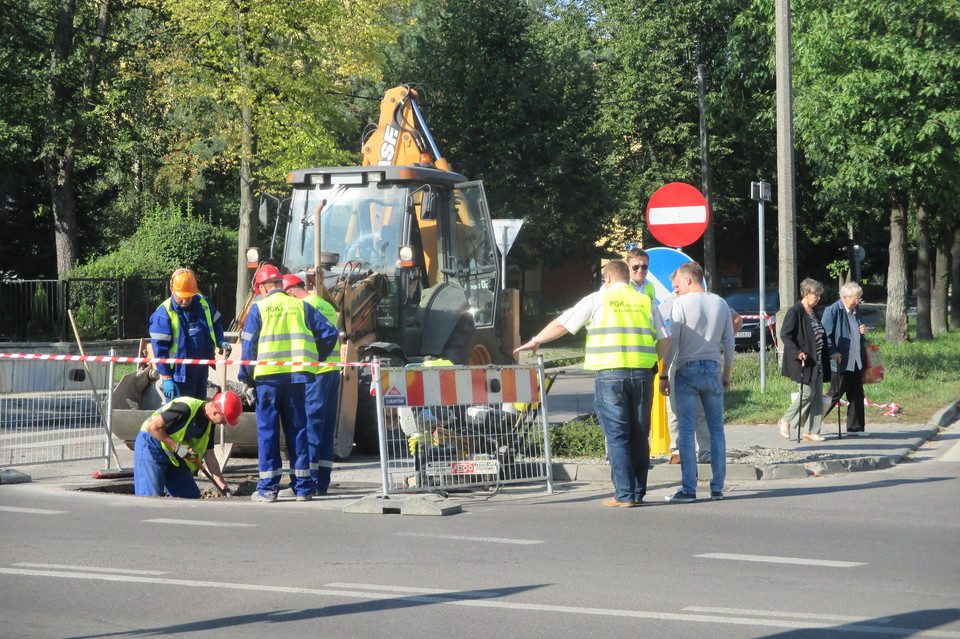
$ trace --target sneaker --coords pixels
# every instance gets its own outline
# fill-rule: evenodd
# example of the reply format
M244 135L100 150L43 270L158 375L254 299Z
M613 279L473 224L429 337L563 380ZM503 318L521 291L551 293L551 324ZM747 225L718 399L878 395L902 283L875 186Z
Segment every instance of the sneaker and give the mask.
M780 418L778 422L779 427L781 436L787 439L791 439L791 429L790 425L787 421L782 418Z
M710 495L710 499L714 501L719 501L724 499L724 495L722 491L711 491Z
M849 436L865 437L869 437L870 435L871 434L864 431L848 431L846 434Z
M297 497L293 489L289 487L279 491L278 497L283 498L290 498Z
M268 503L269 502L277 502L277 493L265 493L261 491L257 490L251 496L251 501Z
M302 495L297 495L296 497L296 501L299 502L306 502L311 501L313 497L313 492Z
M673 503L692 503L696 501L696 495L683 492L682 489L678 490L672 495L665 497L665 501Z
M821 435L816 433L806 433L802 435L802 439L805 441L823 442L826 438Z

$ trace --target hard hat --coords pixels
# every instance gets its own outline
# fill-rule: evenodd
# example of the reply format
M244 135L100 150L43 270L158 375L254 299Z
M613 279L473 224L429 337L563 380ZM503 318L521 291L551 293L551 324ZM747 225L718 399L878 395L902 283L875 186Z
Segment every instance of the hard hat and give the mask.
M297 287L301 287L305 286L304 281L299 277L293 274L287 274L282 276L283 286L283 290L286 291L292 288Z
M174 271L170 281L170 285L172 293L180 298L191 298L199 293L198 287L195 275L191 269L185 268L181 268Z
M225 392L217 393L212 400L215 406L225 417L228 424L232 426L236 426L242 411L242 404L238 395L230 390Z
M258 293L263 294L261 287L262 284L271 281L282 281L282 275L276 267L270 264L263 264L257 271L254 278L254 290Z

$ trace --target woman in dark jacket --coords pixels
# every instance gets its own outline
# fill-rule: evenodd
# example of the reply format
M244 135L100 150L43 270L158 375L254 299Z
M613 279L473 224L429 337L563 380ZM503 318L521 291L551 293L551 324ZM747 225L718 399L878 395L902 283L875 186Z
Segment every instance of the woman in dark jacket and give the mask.
M846 427L848 435L869 436L865 431L864 394L862 377L866 356L866 343L862 336L866 331L866 327L862 322L858 307L862 298L862 288L856 282L850 282L841 287L839 300L824 311L822 323L826 332L831 361L832 379L831 383L832 403L836 405L844 394L849 402Z
M804 441L824 441L824 437L820 435L823 405L823 383L830 380L830 369L828 365L828 347L825 331L814 311L824 289L820 282L807 278L800 283L801 300L785 313L781 329L781 341L783 345L782 366L782 375L791 379L798 384L798 395L778 423L782 437L792 439L791 429L806 425L806 431L801 435Z

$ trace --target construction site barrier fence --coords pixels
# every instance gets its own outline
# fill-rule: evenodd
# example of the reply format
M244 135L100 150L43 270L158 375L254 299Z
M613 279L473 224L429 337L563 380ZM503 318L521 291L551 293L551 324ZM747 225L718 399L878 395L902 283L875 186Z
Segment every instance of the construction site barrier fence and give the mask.
M91 383L90 390L5 391L0 392L0 467L42 464L59 462L104 459L106 468L110 467L111 435L111 395L108 388L97 388L93 379L108 380L113 378L114 362L100 362L90 370L74 372ZM0 359L0 367L13 367L15 363ZM49 365L56 366L54 358L49 358Z
M537 366L436 366L374 367L372 390L376 395L380 444L383 495L424 492L446 492L484 487L497 489L504 484L546 482L548 492L553 492L548 420L542 358Z

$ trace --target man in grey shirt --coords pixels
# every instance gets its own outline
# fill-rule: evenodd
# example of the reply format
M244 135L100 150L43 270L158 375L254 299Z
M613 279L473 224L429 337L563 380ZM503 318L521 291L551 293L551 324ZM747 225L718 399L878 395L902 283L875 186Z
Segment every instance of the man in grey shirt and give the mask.
M723 393L729 388L734 357L734 331L728 306L722 298L703 289L703 269L697 262L688 262L678 267L675 281L678 297L671 310L672 344L660 376L661 394L674 393L674 403L679 424L679 446L682 480L681 488L666 501L687 504L696 500L697 465L695 449L695 433L697 401L702 403L711 440L711 500L722 500L726 468L723 414ZM672 368L675 388L671 389L668 374Z

